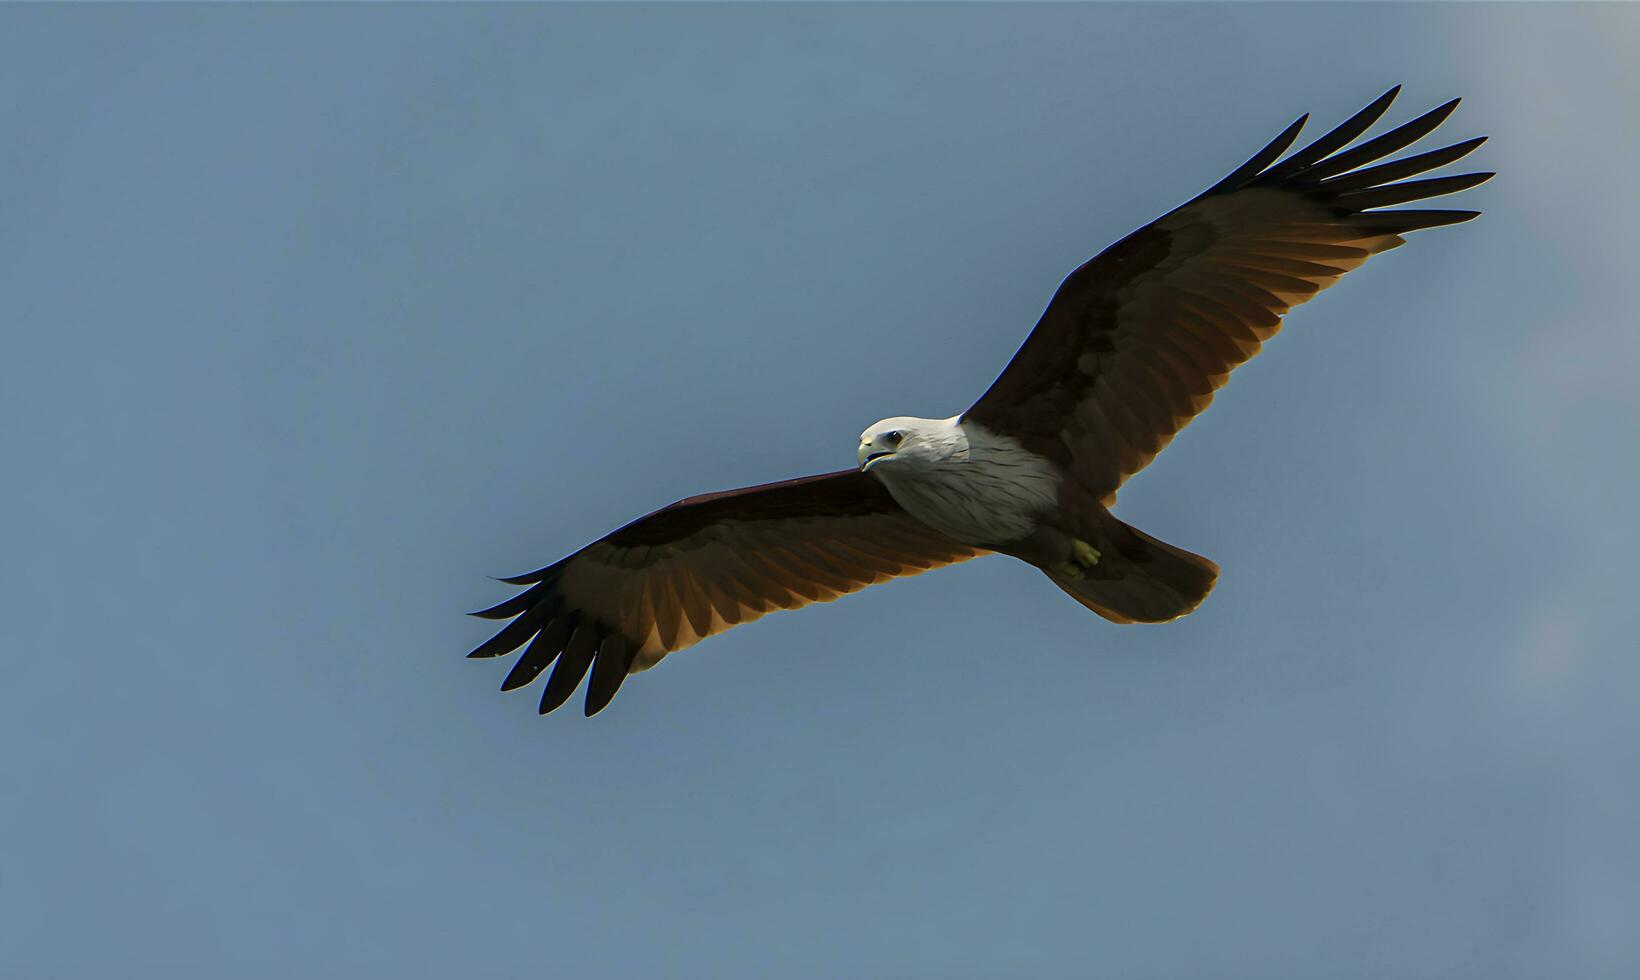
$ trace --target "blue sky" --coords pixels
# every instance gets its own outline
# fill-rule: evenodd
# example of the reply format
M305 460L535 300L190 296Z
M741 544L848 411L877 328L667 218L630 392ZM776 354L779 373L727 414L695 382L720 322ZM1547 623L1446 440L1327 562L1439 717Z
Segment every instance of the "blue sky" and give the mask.
M8 7L0 11L0 215L5 546L0 701L0 968L18 977L689 976L1618 977L1640 972L1640 662L1635 643L1640 336L1633 168L1640 149L1633 7L1268 6ZM1444 136L1492 135L1474 161L1501 176L1465 196L1481 221L1418 236L1321 296L1121 498L1120 516L1225 568L1202 611L1169 627L1112 627L1008 560L978 561L732 631L634 679L604 715L536 717L533 694L497 694L506 665L462 660L487 627L460 614L508 594L483 576L531 569L681 495L850 466L857 432L884 415L953 415L992 380L1066 271L1217 179L1304 110L1330 125L1398 81L1407 87L1392 119L1465 95Z

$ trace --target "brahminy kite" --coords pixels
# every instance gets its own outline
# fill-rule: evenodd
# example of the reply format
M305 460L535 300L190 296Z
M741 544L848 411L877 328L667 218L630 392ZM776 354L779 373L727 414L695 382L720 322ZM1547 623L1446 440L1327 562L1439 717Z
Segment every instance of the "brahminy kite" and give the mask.
M1476 211L1383 209L1464 190L1493 176L1483 173L1405 180L1460 159L1484 142L1485 136L1369 167L1431 133L1457 107L1457 98L1374 139L1354 143L1385 113L1399 85L1302 150L1282 159L1308 117L1301 117L1243 165L1201 194L1108 248L1066 277L1025 342L991 387L968 410L948 419L888 418L867 428L858 440L856 467L832 473L687 498L628 524L550 566L505 581L529 589L475 616L513 621L468 656L494 658L528 644L501 689L522 688L556 663L539 704L542 714L562 705L590 671L584 710L590 716L607 706L627 675L650 668L668 654L772 611L832 600L868 586L995 552L1039 567L1055 585L1101 617L1117 623L1161 623L1191 613L1213 588L1218 569L1212 561L1149 536L1110 514L1117 490L1213 400L1215 390L1281 328L1283 315L1374 255L1403 244L1402 234L1472 220Z

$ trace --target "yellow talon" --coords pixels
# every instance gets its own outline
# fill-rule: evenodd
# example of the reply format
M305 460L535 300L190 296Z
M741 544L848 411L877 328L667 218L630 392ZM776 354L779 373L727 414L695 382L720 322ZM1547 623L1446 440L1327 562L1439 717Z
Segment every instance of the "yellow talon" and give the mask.
M1060 577L1073 580L1079 580L1083 578L1084 574L1082 568L1073 562L1068 561L1057 564L1053 568L1053 572Z
M1073 543L1073 551L1074 561L1082 566L1091 567L1097 565L1101 558L1101 553L1086 542L1076 539Z

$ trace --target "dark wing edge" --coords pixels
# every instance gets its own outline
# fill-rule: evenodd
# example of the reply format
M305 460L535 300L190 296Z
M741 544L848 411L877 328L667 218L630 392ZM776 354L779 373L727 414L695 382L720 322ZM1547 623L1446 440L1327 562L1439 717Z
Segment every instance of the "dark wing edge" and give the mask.
M1212 400L1212 393L1280 327L1280 316L1374 254L1402 244L1401 234L1468 221L1481 212L1470 210L1379 210L1472 188L1495 175L1489 172L1404 180L1459 160L1487 140L1482 136L1375 166L1366 166L1408 147L1436 129L1460 103L1456 98L1373 139L1350 146L1384 114L1400 90L1398 85L1322 137L1282 160L1308 117L1301 117L1239 168L1190 201L1114 244L1067 277L1015 357L963 417L1019 439L1028 447L1070 467L1075 450L1065 435L1068 420L1077 424L1091 443L1107 437L1119 459L1094 467L1087 480L1111 499L1122 480L1142 467ZM1101 418L1070 420L1106 371ZM1219 275L1194 296L1162 295L1190 277L1201 283L1209 272ZM1132 320L1166 313L1172 318L1140 330ZM1109 364L1125 355L1129 378L1115 378Z
M528 645L501 685L503 692L526 686L553 666L539 705L542 715L564 704L589 673L584 711L589 717L608 705L627 675L649 668L667 654L770 612L830 600L892 578L915 574L985 553L955 541L906 515L879 481L854 469L688 498L636 520L549 567L501 581L530 588L473 616L513 621L467 655L475 659L502 656Z

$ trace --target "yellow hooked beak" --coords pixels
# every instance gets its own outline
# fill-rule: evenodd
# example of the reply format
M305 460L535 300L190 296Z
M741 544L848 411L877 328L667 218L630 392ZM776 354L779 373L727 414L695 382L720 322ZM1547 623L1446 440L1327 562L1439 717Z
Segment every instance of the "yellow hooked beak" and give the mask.
M877 460L893 455L891 450L877 449L871 441L863 439L857 450L857 460L861 470L866 471Z

